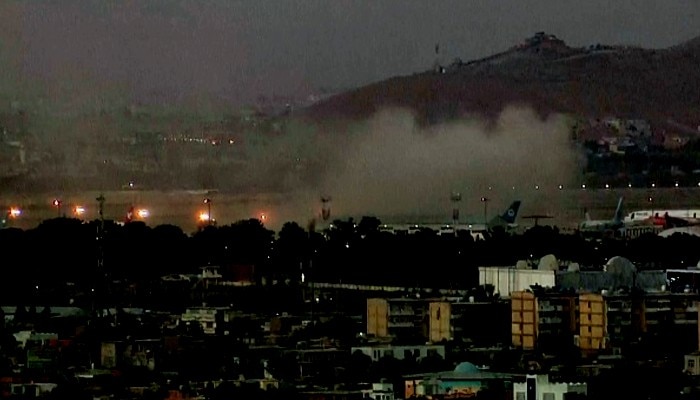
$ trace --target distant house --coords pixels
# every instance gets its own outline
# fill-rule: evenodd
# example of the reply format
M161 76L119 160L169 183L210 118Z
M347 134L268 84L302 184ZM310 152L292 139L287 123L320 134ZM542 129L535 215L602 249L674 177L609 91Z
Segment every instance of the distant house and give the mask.
M412 375L404 377L405 390L404 398L408 399L414 397L423 396L429 399L458 398L474 398L481 391L488 388L501 387L506 394L512 390L513 382L520 382L525 380L525 375L521 374L501 373L481 369L468 362L462 362L452 371L424 374Z
M571 399L577 396L585 397L587 394L587 383L577 383L573 382L561 383L550 382L548 375L527 375L525 382L518 382L513 384L513 400L558 400Z
M418 360L430 356L439 356L445 359L445 346L441 345L422 345L404 346L379 345L373 346L355 347L351 348L351 353L359 351L372 359L372 361L377 362L382 358L388 356L400 360L411 358Z
M686 135L678 133L673 133L663 132L663 141L662 146L667 150L677 150L682 148L690 142L691 138Z

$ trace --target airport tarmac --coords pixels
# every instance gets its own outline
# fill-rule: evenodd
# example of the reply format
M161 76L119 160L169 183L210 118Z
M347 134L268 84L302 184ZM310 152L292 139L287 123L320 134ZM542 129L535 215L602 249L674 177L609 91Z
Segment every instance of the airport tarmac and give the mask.
M97 196L104 195L104 217L123 222L130 207L148 210L148 216L141 219L149 225L171 224L179 226L186 232L196 231L199 214L208 212L208 207L203 200L210 197L212 215L219 225L250 218L258 218L270 229L278 231L285 222L294 221L305 227L311 219L320 220L322 204L319 197L307 194L288 194L266 193L251 195L202 190L155 191L133 190L119 190L102 192L91 191L70 193L51 193L2 195L0 204L3 208L18 207L23 214L10 222L12 226L27 229L35 227L43 220L59 216L75 217L74 210L79 206L85 210L80 218L90 220L99 218ZM436 202L434 212L413 212L405 208L395 213L355 210L341 198L333 198L333 202L325 205L331 209L331 220L352 217L358 220L365 215L375 216L385 223L452 223L452 208L460 209L460 222L480 223L484 221L484 210L489 219L498 213L502 213L512 200L520 199L523 203L517 219L518 226L525 227L534 225L535 220L524 218L530 215L550 215L552 219L539 219L539 225L556 225L564 229L573 229L582 221L586 209L593 219L612 219L619 196L624 196L623 209L625 213L641 209L671 209L700 208L700 188L650 188L531 190L525 192L493 193L486 211L479 196L464 195L460 203L451 203L448 198ZM61 199L60 209L52 204L54 199ZM323 227L323 220L316 225Z

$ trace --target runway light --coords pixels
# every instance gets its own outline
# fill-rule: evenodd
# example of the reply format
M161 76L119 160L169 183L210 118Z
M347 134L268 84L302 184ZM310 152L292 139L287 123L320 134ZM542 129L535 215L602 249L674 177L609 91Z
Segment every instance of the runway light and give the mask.
M139 209L137 212L137 216L140 218L147 218L150 214L149 210L145 209Z
M632 184L630 182L628 185L628 188L632 188Z
M584 184L582 184L581 187L582 189L586 189L586 185Z
M677 181L674 186L677 188L679 187L679 183Z
M563 185L559 184L561 185L558 185L558 189L561 190L563 189Z
M656 183L652 183L651 186L653 188L655 188L656 185L654 184Z
M79 216L84 214L86 210L83 206L76 206L74 209L74 213Z
M605 188L608 189L610 188L609 184L605 184Z
M539 190L540 186L539 188L539 185L535 185L535 190Z

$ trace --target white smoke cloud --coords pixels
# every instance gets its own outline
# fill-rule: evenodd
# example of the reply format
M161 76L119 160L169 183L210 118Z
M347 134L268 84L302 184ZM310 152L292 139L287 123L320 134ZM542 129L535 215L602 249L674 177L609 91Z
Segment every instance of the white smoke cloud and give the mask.
M297 136L296 148L314 149L313 153L305 153L303 157L316 160L321 172L315 184L296 191L286 206L291 219L301 221L305 219L292 216L297 201L306 205L302 211L308 213L309 202L320 211L320 195L331 195L334 217L374 215L386 220L404 217L420 219L442 218L443 222L449 221L453 204L450 200L451 193L460 192L463 199L457 206L471 214L481 215L480 197L485 196L492 200L493 213L504 208L516 198L535 205L557 190L559 185L569 187L577 180L580 158L570 139L569 123L564 115L555 115L543 120L528 108L508 107L495 122L474 118L421 128L408 110L388 109L378 113L368 120L356 123L342 132ZM529 210L545 211L532 205Z

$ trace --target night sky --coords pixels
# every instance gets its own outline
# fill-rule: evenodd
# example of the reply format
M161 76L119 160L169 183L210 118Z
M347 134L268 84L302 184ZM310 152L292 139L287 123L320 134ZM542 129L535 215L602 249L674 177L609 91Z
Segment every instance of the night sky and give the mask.
M261 96L303 96L321 91L338 91L395 76L421 72L431 67L435 60L435 44L439 42L442 61L449 62L458 57L464 60L476 59L508 48L539 31L554 34L575 47L593 44L625 44L656 48L667 47L700 35L699 0L659 1L513 1L409 1L279 0L213 1L152 0L144 1L78 0L16 1L4 0L1 5L0 49L4 73L0 80L5 97L15 89L26 97L27 87L40 86L44 94L71 90L109 93L135 101L186 102L203 96L214 97L230 104L256 101Z

